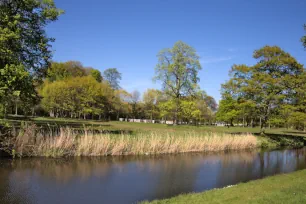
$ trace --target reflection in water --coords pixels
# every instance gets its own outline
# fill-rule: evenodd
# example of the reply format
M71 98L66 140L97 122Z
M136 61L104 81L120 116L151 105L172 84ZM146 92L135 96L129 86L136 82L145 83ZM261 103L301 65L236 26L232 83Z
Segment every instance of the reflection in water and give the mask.
M306 148L294 150L260 151L252 151L203 154L202 153L133 157L83 157L60 159L49 159L41 158L16 160L0 159L0 203L134 203L138 201L164 198L173 196L182 193L202 191L248 181L279 173L284 173L306 168Z

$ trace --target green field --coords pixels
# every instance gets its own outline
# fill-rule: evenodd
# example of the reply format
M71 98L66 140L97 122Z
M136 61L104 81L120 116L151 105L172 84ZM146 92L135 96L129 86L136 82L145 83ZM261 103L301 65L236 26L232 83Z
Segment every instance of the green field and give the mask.
M157 200L150 203L156 204L187 203L232 203L242 203L240 204L249 203L258 203L256 204L267 203L269 204L274 203L306 203L306 170L303 170L288 174L278 175L259 180L252 181L247 183L242 183L235 186L219 189L212 190L201 193L195 193L179 195L179 196L168 199L162 200Z
M69 127L77 129L90 128L98 130L103 130L113 132L118 132L123 131L124 133L128 132L151 131L165 131L174 132L178 131L211 132L238 133L247 133L260 134L260 128L258 127L250 128L252 127L229 127L203 126L180 125L176 126L163 124L156 124L125 122L114 121L108 122L102 122L94 120L69 119L65 118L52 118L42 117L30 118L26 119L22 117L11 117L9 118L0 120L1 124L7 123L16 127L19 127L22 122L35 123L39 127ZM266 134L280 135L297 136L306 136L306 132L283 128L266 128Z

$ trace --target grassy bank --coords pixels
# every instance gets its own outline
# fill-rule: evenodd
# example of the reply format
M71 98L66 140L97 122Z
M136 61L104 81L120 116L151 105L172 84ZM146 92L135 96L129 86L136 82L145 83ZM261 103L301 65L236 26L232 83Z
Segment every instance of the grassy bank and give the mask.
M50 156L99 155L127 155L150 154L175 153L183 152L212 151L233 150L260 147L271 148L275 148L283 146L300 147L305 144L305 133L292 130L282 129L268 129L265 136L259 136L259 128L228 127L204 126L189 126L185 125L177 126L170 126L163 124L152 124L120 122L103 122L86 120L47 118L12 118L0 121L7 124L15 129L20 129L23 131L11 133L14 137L0 138L0 143L5 143L1 146L12 154L16 155L31 156ZM26 128L29 126L22 123L33 124L36 128Z
M163 124L138 123L114 121L108 122L93 120L72 119L66 118L59 118L37 117L32 118L16 117L8 117L10 118L0 120L0 124L6 123L16 127L20 127L22 122L30 122L35 124L41 128L50 128L69 127L75 129L79 129L83 130L85 126L90 129L99 130L103 130L110 133L127 132L155 131L186 132L184 131L205 132L213 132L232 133L236 134L241 133L245 133L260 134L260 127L236 127L238 126L227 128L229 127L207 126L202 126L182 125L174 126ZM306 132L283 128L267 128L266 131L267 134L275 135L292 136L306 136Z
M153 204L190 203L255 203L300 203L306 203L306 170L302 170L304 171L300 171L288 174L279 175L265 178L266 179L257 180L246 183L239 184L235 186L219 189L212 190L201 193L194 193L182 195L168 199L162 200L158 200L149 203ZM144 202L144 203L148 203L150 202Z
M35 125L31 125L21 129L17 135L6 139L3 146L6 150L17 156L48 156L52 157L69 156L95 156L118 155L130 155L153 154L175 153L216 151L250 149L258 147L258 141L256 137L250 134L241 134L237 135L233 134L205 132L201 133L191 132L146 132L138 133L134 135L122 134L117 135L113 134L96 133L89 130L80 131L76 131L70 128L61 128L58 132L48 131L43 131L37 129Z

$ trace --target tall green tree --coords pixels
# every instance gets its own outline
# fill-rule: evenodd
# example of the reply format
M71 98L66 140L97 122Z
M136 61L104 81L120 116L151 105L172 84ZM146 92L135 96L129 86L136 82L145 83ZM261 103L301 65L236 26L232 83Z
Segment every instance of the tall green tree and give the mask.
M182 41L177 41L172 48L168 48L163 50L159 52L158 57L158 63L155 69L155 75L154 79L162 82L165 93L169 95L175 103L175 107L174 122L176 125L178 122L178 116L180 109L181 98L185 96L194 95L197 88L197 84L199 80L198 75L198 71L202 69L199 61L199 57L196 52L196 50Z
M297 62L291 55L280 48L276 46L267 46L255 51L253 57L258 61L254 66L238 65L233 65L231 72L231 80L224 85L223 84L224 94L229 94L237 100L241 98L250 102L255 105L256 109L258 111L261 122L261 129L263 133L266 125L271 116L274 115L276 110L280 108L284 104L295 104L298 97L298 92L303 84L301 78L304 75L305 71L302 65Z
M103 76L105 80L109 83L112 88L116 90L120 89L120 80L122 79L121 74L116 68L108 68L110 69L106 69L103 73Z
M231 95L226 95L226 97L225 95L221 101L220 100L218 112L216 114L216 118L218 121L222 121L227 123L232 126L233 126L233 121L238 118L239 113L237 101L230 96Z
M27 91L28 91L32 88L34 82L41 80L46 73L46 69L52 56L51 43L55 40L46 36L45 27L51 22L57 20L62 11L56 8L53 0L1 0L0 5L0 79L1 91L0 100L2 101L2 105L8 95L14 92L25 96ZM24 76L25 76L24 71L29 73L27 77L16 77L16 72ZM30 86L19 86L19 84L25 84ZM1 84L7 84L4 86Z

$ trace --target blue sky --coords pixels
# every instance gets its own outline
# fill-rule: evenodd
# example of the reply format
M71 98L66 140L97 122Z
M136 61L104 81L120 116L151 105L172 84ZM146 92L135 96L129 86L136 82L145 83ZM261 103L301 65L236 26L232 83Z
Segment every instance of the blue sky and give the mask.
M84 66L90 66L102 71L108 68L117 68L122 74L121 86L129 91L138 90L142 92L149 88L159 88L161 84L151 82L157 62L157 54L162 48L172 47L176 41L181 40L195 48L200 56L203 69L199 73L201 88L218 101L220 97L220 90L221 84L228 80L228 71L233 64L246 64L251 65L255 62L252 58L253 51L265 45L277 45L294 56L301 64L306 64L306 52L303 48L300 39L305 33L302 25L306 23L306 0L256 0L251 1L241 0L109 0L55 0L57 7L65 10L65 14L60 17L58 21L48 26L47 32L50 37L55 37L57 42L53 43L54 55L53 60L58 61L76 60L82 62Z

